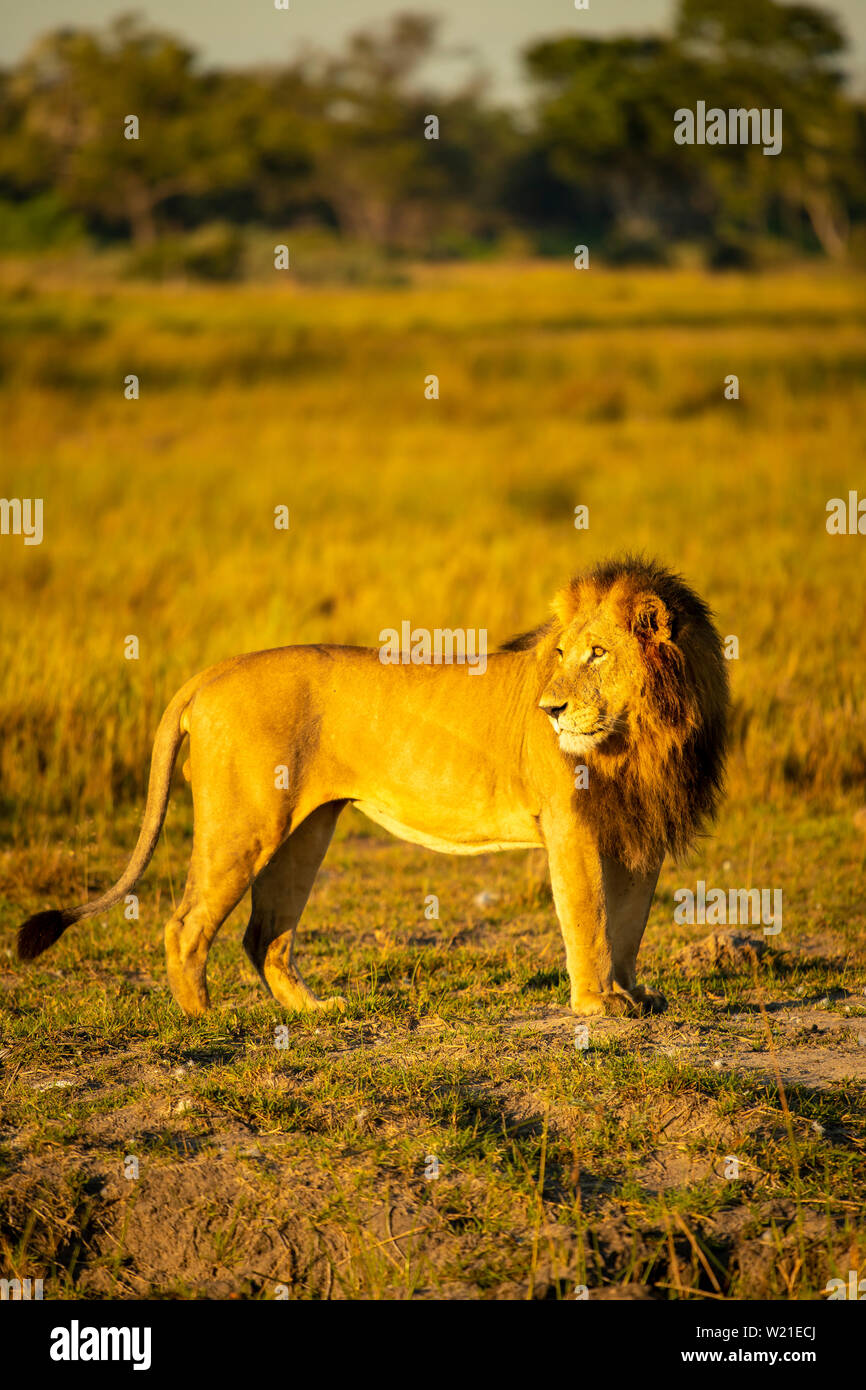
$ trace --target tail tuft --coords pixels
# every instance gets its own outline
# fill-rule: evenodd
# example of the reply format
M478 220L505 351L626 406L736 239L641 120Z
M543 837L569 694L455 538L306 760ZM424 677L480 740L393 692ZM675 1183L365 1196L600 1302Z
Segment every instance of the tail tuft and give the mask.
M19 960L30 960L39 956L57 941L74 919L69 913L53 909L34 914L19 928L17 940L17 952Z

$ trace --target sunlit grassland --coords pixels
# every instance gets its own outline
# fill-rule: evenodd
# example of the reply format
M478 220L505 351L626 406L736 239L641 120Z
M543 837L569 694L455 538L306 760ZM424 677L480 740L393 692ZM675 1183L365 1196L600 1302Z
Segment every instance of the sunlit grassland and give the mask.
M860 1267L862 1191L861 1052L850 1033L817 1030L816 1019L862 1023L863 842L851 815L866 799L866 538L827 535L826 500L865 487L866 281L818 270L757 277L564 269L531 264L419 270L404 288L198 287L68 282L24 264L2 271L0 496L44 498L44 544L0 536L0 1056L7 1070L0 1133L0 1273L46 1275L46 1296L273 1296L274 1280L290 1279L293 1297L572 1297L575 1284L651 1287L657 1297L824 1297L825 1279ZM729 794L716 829L681 866L664 866L641 956L643 979L665 990L668 1015L594 1031L587 1055L576 1053L559 935L540 852L459 861L398 844L347 812L301 925L298 959L313 988L349 997L345 1018L288 1016L263 995L239 948L243 903L215 943L209 976L216 1008L204 1021L183 1020L168 994L159 930L180 890L189 850L191 799L180 777L135 925L119 909L78 927L28 968L11 959L11 929L32 909L79 901L124 864L139 821L153 730L167 698L193 671L234 652L309 640L375 644L383 626L483 626L492 644L541 620L562 579L600 555L643 548L679 568L714 605L722 633L739 637ZM707 930L673 925L673 889L701 877L717 886L781 885L785 930L758 976L684 978L672 953ZM776 1049L790 1056L786 1099L775 1082ZM840 1061L813 1090L805 1062ZM135 1187L118 1175L130 1151L142 1159ZM274 1049L274 1026L289 1017L290 1047ZM722 1176L730 1153L743 1159L741 1183ZM291 509L288 534L272 526L279 503ZM573 529L576 504L589 506L590 530ZM140 377L140 400L123 398L127 374ZM739 376L740 401L724 400L724 379ZM440 898L440 920L423 917L427 894ZM123 659L128 634L140 638L139 660ZM429 1153L441 1160L440 1180L423 1176ZM742 1070L751 1053L764 1057L761 1076ZM423 395L430 374L439 376L440 400ZM275 1251L256 1242L278 1226Z
M381 628L400 623L487 628L492 643L544 617L551 594L568 573L612 550L646 549L679 567L715 607L723 633L739 637L740 659L730 664L737 712L730 804L808 799L829 811L857 801L866 777L866 538L827 535L825 502L866 483L863 467L866 293L863 280L814 270L759 277L573 270L528 264L423 270L409 288L302 289L275 275L275 287L212 288L61 284L20 267L6 272L0 361L4 431L1 495L44 497L46 538L38 548L0 539L2 792L6 840L27 840L35 812L100 816L140 797L154 724L168 696L192 671L235 651L313 640L375 644ZM140 377L141 400L125 401L122 382L129 372ZM273 529L273 508L290 506L291 531ZM125 635L140 637L140 660L124 660ZM590 530L574 530L573 509L589 505ZM740 401L724 400L724 378L739 376ZM425 377L439 376L440 400L424 399Z

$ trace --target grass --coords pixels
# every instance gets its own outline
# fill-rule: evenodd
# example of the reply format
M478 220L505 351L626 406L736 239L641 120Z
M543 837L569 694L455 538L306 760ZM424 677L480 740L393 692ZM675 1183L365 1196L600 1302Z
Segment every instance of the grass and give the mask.
M6 264L0 340L0 396L7 446L0 492L45 498L45 543L0 537L0 729L0 1105L0 1275L46 1278L46 1297L269 1297L486 1298L633 1296L637 1285L659 1298L823 1297L825 1280L862 1265L864 1006L864 841L852 818L866 798L864 538L828 536L824 508L862 478L865 281L816 268L761 277L591 271L530 264L419 269L406 288L205 288L66 281L44 268ZM314 988L350 998L342 1021L285 1015L263 997L238 947L243 904L223 930L212 955L213 1016L190 1025L177 1014L166 986L159 929L182 885L192 832L189 794L179 777L159 851L140 888L141 919L86 922L26 971L11 958L12 928L33 909L75 901L116 878L136 834L154 725L169 695L193 671L232 652L313 639L374 644L385 625L486 627L493 643L540 620L563 577L601 554L642 547L675 564L715 606L723 633L739 637L729 793L714 836L661 877L642 956L645 979L666 991L670 1013L648 1022L592 1024L588 1050L577 1049L542 855L520 854L460 862L396 844L351 811L344 816L300 931L299 959ZM782 886L785 926L756 972L682 974L675 953L709 930L673 925L674 889L701 879L716 886ZM290 532L273 529L276 505L290 506ZM576 504L590 506L590 530L573 529ZM739 375L740 401L724 400L724 377ZM123 399L127 374L140 376L140 400ZM428 374L440 376L440 400L424 400ZM439 921L423 916L428 893L440 899ZM128 635L139 637L139 660L123 659ZM139 1178L124 1177L126 1156L139 1157Z

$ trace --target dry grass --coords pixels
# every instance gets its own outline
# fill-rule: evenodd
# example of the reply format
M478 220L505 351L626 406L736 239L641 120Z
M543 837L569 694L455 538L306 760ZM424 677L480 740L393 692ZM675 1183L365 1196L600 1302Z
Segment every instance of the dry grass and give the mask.
M45 498L44 545L0 537L2 928L37 908L72 900L115 877L135 833L153 730L166 698L193 671L232 652L313 639L374 644L385 625L485 626L494 642L537 621L566 574L615 549L644 548L677 565L716 608L723 633L739 636L730 791L714 838L663 877L650 925L645 969L673 1000L668 1018L593 1031L593 1052L576 1067L556 930L537 858L515 855L469 865L391 845L347 815L302 930L301 955L314 984L353 996L345 1023L292 1021L288 1054L270 1045L277 1012L237 961L236 914L217 945L213 977L221 1010L204 1024L183 1024L166 995L158 929L185 870L191 815L187 792L177 789L162 846L141 888L142 922L86 924L29 972L2 958L5 1111L1 1121L0 1266L51 1279L53 1293L269 1293L282 1277L296 1296L569 1297L576 1281L623 1295L638 1284L662 1296L819 1296L825 1279L859 1260L852 1223L863 1196L857 1077L862 1077L863 847L851 814L866 798L866 538L826 535L825 503L862 483L865 283L818 270L763 277L569 271L542 264L422 270L405 289L139 287L62 279L24 265L5 269L0 391L6 448L0 493ZM670 957L689 935L671 926L674 886L701 878L718 885L778 884L785 891L785 957L772 957L761 978L678 982ZM157 1241L179 1182L191 1228ZM738 1187L722 1177L724 1154L743 1154L748 1176ZM130 1150L144 1157L139 1186L124 1183L119 1163ZM823 997L842 1030L810 1030ZM434 891L444 905L440 923L423 922L423 898ZM429 1152L444 1163L439 1185L422 1177ZM492 912L472 906L480 888L501 894ZM590 506L590 531L573 530L575 504ZM141 377L141 400L123 400L126 374ZM271 525L277 503L292 511L288 534ZM742 399L724 401L723 379L738 374ZM125 635L140 637L140 660L123 660ZM424 400L427 374L440 376L441 400ZM33 1089L59 1074L72 1088Z
M421 624L486 627L494 641L539 619L564 574L613 549L645 547L678 564L715 605L723 631L739 636L741 656L733 671L739 741L732 785L762 800L791 793L834 807L866 781L866 643L862 538L826 535L825 501L857 486L863 444L864 284L813 273L762 279L573 272L523 265L512 269L426 272L411 290L301 291L43 287L17 277L4 311L5 495L44 497L47 536L41 548L5 538L0 546L4 650L13 654L0 671L3 794L13 836L31 838L33 810L97 814L140 792L154 720L171 691L196 668L236 651L313 639L374 644L382 627L408 617ZM123 379L131 371L141 376L141 400L123 400ZM273 530L273 507L290 506L291 531ZM573 530L573 507L590 505L590 531ZM741 401L724 401L723 378L740 376ZM141 660L124 661L123 638L139 635ZM424 400L424 377L440 376L441 400Z

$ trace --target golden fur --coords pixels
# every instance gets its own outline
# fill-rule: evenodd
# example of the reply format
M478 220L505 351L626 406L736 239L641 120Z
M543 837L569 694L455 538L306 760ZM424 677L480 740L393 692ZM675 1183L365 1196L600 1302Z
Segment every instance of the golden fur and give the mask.
M19 955L28 960L50 946L72 922L108 909L130 891L150 860L165 814L172 768L185 734L190 740L189 772L195 803L195 839L186 891L165 929L168 975L175 998L187 1014L198 1015L210 1006L205 974L208 949L223 922L252 883L252 909L243 945L270 993L287 1008L345 1007L343 999L319 1001L307 987L294 964L294 934L341 809L349 802L398 836L444 852L465 853L543 845L547 850L555 905L564 937L573 1009L580 1014L638 1012L664 1008L662 996L635 983L636 960L662 858L685 850L716 810L723 773L728 694L721 642L706 606L683 581L652 561L626 556L579 575L556 596L551 620L492 655L483 674L470 674L465 666L383 665L374 650L325 646L285 648L233 658L197 675L170 702L156 734L143 827L130 862L118 883L101 897L74 909L38 913L19 929Z

